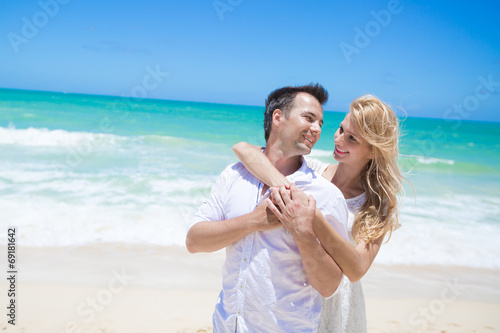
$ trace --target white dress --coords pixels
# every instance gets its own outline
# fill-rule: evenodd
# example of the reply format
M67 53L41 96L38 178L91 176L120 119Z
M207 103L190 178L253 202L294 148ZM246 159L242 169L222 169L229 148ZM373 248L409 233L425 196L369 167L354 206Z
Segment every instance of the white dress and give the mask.
M367 332L366 314L364 297L360 280L354 283L350 282L348 278L344 276L344 283L342 288L339 293L332 297L323 301L322 309L318 331L320 333L363 333ZM357 244L352 235L352 228L354 220L354 216L357 211L363 204L365 200L365 195L364 193L356 197L346 200L349 213L347 229L350 243L354 246ZM329 165L314 159L306 158L308 164L319 176Z

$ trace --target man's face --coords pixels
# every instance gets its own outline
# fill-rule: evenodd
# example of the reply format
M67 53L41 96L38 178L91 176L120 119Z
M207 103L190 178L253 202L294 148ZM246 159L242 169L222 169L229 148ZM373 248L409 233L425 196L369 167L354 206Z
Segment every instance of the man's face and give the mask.
M310 153L313 146L319 140L323 123L323 108L316 98L309 94L301 92L296 95L292 108L289 113L288 118L283 116L280 125L280 135L283 153L288 156L305 155Z

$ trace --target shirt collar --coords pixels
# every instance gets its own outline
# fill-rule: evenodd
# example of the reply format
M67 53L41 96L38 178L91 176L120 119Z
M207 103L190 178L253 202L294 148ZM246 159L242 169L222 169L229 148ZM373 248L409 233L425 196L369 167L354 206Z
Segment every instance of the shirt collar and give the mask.
M307 165L306 161L303 156L300 156L301 164L301 166L297 171L290 175L285 177L289 180L289 181L294 183L297 184L297 182L304 184L308 184L312 182L312 179L317 177L313 170ZM262 147L262 152L265 153L265 147Z
M302 163L300 168L294 173L286 177L288 180L296 185L306 185L311 183L313 178L318 178L314 172L307 164L302 155L301 160ZM270 196L271 192L271 188L268 188L266 192L257 202L256 207L264 200Z
M300 183L304 184L307 183L307 184L311 183L313 178L316 178L316 175L315 175L313 170L308 166L302 155L301 158L301 167L294 173L286 177L289 181L294 183L296 184Z

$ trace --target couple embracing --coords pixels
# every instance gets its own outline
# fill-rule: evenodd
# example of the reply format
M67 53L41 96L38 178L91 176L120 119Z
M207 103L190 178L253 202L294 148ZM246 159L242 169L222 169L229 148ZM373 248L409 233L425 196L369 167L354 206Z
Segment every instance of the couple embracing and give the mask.
M214 332L367 332L364 299L359 279L368 271L387 233L391 233L398 226L396 194L401 190L401 176L397 166L398 146L398 120L393 111L376 97L365 95L351 102L350 110L336 131L334 157L339 163L330 165L303 156L309 154L315 143L319 140L323 124L323 107L329 96L322 86L317 84L297 87L286 87L275 90L267 97L264 124L266 145L264 149L240 142L233 149L241 161L226 168L218 178L209 197L199 209L188 229L186 245L190 253L215 251L226 248L226 258L223 268L222 290L218 298L213 318Z

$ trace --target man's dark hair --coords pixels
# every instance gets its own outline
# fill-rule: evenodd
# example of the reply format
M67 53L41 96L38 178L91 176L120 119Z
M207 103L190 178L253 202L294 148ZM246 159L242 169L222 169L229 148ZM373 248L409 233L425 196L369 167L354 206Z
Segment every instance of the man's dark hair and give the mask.
M289 113L293 106L294 100L297 94L301 92L307 93L315 97L322 106L328 101L328 93L320 84L312 84L294 87L290 86L277 89L270 93L266 100L265 106L266 104L264 123L265 137L266 143L269 137L271 129L272 117L274 110L279 109L283 112L286 118L288 119Z

